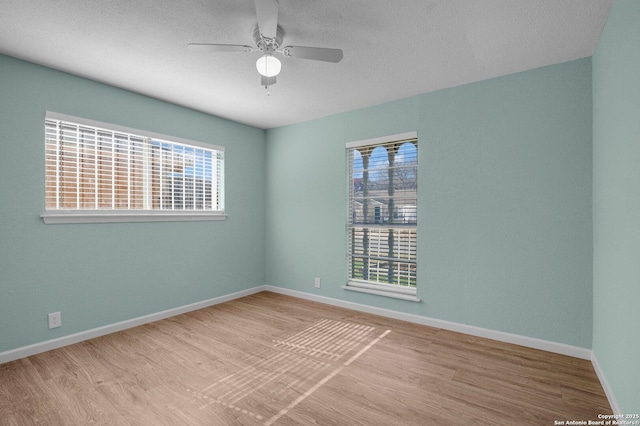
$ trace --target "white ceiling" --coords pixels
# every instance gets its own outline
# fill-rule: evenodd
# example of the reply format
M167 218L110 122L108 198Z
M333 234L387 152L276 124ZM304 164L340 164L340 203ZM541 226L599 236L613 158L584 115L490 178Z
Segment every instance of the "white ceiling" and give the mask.
M609 11L612 0L279 0L279 24L284 30L284 45L342 48L345 58L338 64L282 57L283 68L277 84L270 87L270 97L261 83L254 65L259 53L204 53L187 50L187 43L221 43L254 45L252 36L256 20L253 0L0 0L0 52L12 56L233 120L262 128L272 128L520 71L591 56Z

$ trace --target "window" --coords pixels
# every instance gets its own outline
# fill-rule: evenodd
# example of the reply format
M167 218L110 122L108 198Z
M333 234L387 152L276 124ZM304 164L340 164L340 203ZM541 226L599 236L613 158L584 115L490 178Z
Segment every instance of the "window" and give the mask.
M48 223L190 220L207 220L224 219L223 174L223 148L196 142L184 140L58 114L47 112L45 123L45 213L42 217Z
M413 132L396 136L347 143L349 162L349 224L348 229L349 283L343 288L417 301L416 292L417 258L417 190L418 152L417 133Z

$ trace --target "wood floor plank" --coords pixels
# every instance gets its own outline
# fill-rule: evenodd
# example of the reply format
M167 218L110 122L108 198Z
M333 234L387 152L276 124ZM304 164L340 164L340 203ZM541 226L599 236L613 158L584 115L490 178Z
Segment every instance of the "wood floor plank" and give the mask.
M588 420L612 412L604 392L589 361L345 309L273 293L265 292L0 365L0 425L77 425L94 424L133 425L420 425L551 425L556 420Z

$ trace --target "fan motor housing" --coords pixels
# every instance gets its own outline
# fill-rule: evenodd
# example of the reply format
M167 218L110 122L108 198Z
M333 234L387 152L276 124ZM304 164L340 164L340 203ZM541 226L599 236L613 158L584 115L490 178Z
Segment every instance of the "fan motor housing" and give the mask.
M267 50L275 51L278 47L282 45L284 31L281 26L277 25L276 37L273 39L267 38L262 35L259 30L259 27L256 25L253 36L255 42L258 48L264 51Z

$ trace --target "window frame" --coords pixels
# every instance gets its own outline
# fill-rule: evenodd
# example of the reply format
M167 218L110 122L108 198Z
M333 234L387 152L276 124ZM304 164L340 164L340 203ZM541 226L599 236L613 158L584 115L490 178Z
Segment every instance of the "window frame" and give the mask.
M139 137L156 141L170 143L193 148L199 148L219 153L221 157L218 163L219 169L217 175L216 184L220 188L214 187L212 190L215 195L219 190L219 201L217 210L200 210L136 209L81 209L47 208L46 197L47 191L45 187L45 213L40 215L45 224L101 223L144 222L189 221L211 221L226 220L227 215L224 209L225 192L224 175L224 147L215 145L147 131L54 112L46 111L44 123L46 128L46 120L57 120L83 126L107 130L111 132L129 134ZM47 139L45 134L45 146Z
M395 143L415 143L416 149L418 155L418 136L417 131L363 140L346 142L347 164L347 222L346 226L347 238L347 282L342 289L416 302L422 301L417 294L417 280L415 287L404 286L376 281L352 278L352 263L353 259L352 250L352 231L362 228L384 230L396 229L392 224L387 225L373 224L359 224L353 222L351 205L353 193L353 162L351 158L353 150L366 147L372 151L377 147ZM415 234L415 246L416 253L415 264L417 270L417 245L418 223L417 214L418 194L416 187L415 225L402 228L413 230ZM416 173L415 182L417 186L418 163L416 163Z

